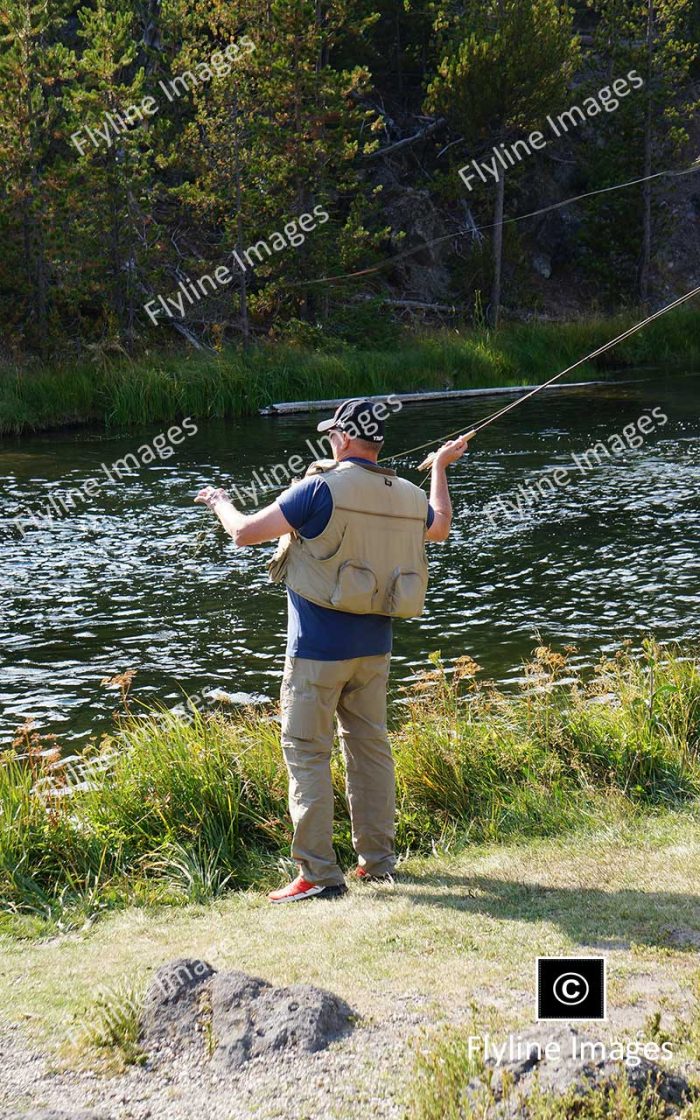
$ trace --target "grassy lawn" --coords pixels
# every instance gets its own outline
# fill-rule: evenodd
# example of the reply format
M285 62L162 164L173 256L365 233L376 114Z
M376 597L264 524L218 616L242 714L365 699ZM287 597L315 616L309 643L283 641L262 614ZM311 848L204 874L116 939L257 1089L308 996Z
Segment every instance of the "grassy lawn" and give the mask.
M202 957L218 968L238 968L282 985L303 980L334 990L372 1021L388 1015L397 998L407 993L425 998L437 1023L475 1005L477 1021L487 1029L519 1030L534 1021L534 963L536 955L606 954L609 964L609 1030L616 1033L639 1028L658 1007L669 1017L688 1007L690 978L700 964L700 811L696 808L609 826L584 836L497 845L472 846L433 857L407 859L401 866L401 881L391 885L353 885L347 897L332 904L311 903L288 907L270 907L261 892L232 893L206 906L125 910L83 930L41 941L0 940L0 1014L3 1020L21 1024L36 1039L58 1045L72 1027L89 1015L100 992L125 982L144 990L150 975L164 961L180 956Z

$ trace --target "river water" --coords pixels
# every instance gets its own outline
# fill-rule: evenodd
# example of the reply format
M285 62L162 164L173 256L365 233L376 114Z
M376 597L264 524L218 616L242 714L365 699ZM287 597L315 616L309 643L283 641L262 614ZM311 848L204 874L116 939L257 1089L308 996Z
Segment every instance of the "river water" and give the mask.
M191 504L194 493L207 482L248 485L253 471L261 473L299 453L309 459L305 439L315 437L316 414L205 422L166 459L143 464L131 474L109 480L102 467L147 444L162 428L114 436L80 430L0 441L0 615L2 664L0 674L0 736L5 743L25 716L74 745L109 728L116 701L101 679L135 668L134 698L174 705L187 695L216 688L239 702L276 695L282 668L286 609L283 589L269 585L264 563L272 545L237 551L207 511ZM394 685L424 666L430 651L475 657L486 676L510 684L522 675L522 663L540 639L557 647L575 645L572 662L588 664L629 637L636 645L649 632L663 639L697 638L700 633L700 375L662 375L639 372L643 380L541 394L483 432L468 455L450 473L455 512L453 535L446 544L430 545L431 585L425 617L395 625ZM482 398L427 405L407 405L388 422L387 453L407 449L461 425L463 430L504 403L504 398ZM95 478L91 499L47 523L47 503ZM643 415L652 417L642 446L632 451L623 433ZM44 516L21 537L13 520L30 512ZM399 465L416 482L417 453ZM598 440L611 451L581 459ZM558 467L560 486L546 481Z

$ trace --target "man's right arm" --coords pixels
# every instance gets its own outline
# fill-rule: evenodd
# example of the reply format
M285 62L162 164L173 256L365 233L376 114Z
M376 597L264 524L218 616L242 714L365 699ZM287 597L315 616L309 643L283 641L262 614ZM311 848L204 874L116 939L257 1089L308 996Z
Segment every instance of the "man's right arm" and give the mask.
M195 501L208 506L215 514L238 547L258 544L275 539L291 531L292 527L287 520L276 502L251 515L247 515L237 510L224 490L206 487L196 496Z
M452 520L452 508L446 474L446 469L449 464L461 458L467 448L467 442L460 437L456 440L449 441L440 448L436 454L432 464L431 476L430 505L434 511L434 516L431 526L426 532L426 539L432 541L445 541L449 536Z

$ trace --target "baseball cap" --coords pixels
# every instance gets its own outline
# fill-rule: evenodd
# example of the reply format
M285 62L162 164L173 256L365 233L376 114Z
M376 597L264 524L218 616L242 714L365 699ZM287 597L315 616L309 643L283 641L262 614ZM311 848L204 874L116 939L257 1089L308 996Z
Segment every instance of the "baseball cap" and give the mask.
M384 440L384 422L383 415L386 411L386 405L381 401L373 402L365 398L355 398L343 402L336 411L333 417L318 424L317 431L324 432L336 429L346 432L353 438L357 438L379 443ZM381 408L381 412L374 411Z

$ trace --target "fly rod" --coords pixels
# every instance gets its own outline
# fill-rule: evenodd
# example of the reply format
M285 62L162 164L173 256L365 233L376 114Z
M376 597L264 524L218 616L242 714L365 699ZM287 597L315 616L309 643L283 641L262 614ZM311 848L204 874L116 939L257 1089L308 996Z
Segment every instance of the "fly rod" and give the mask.
M666 313L700 294L700 286L698 286L620 334L539 385L511 403L486 417L467 433L458 435L461 429L451 433L441 439L431 440L391 458L402 458L413 452L457 436L461 443L468 443L477 433L552 384L584 363L606 352ZM418 470L426 470L431 467L435 457L435 452L431 452L418 466Z

